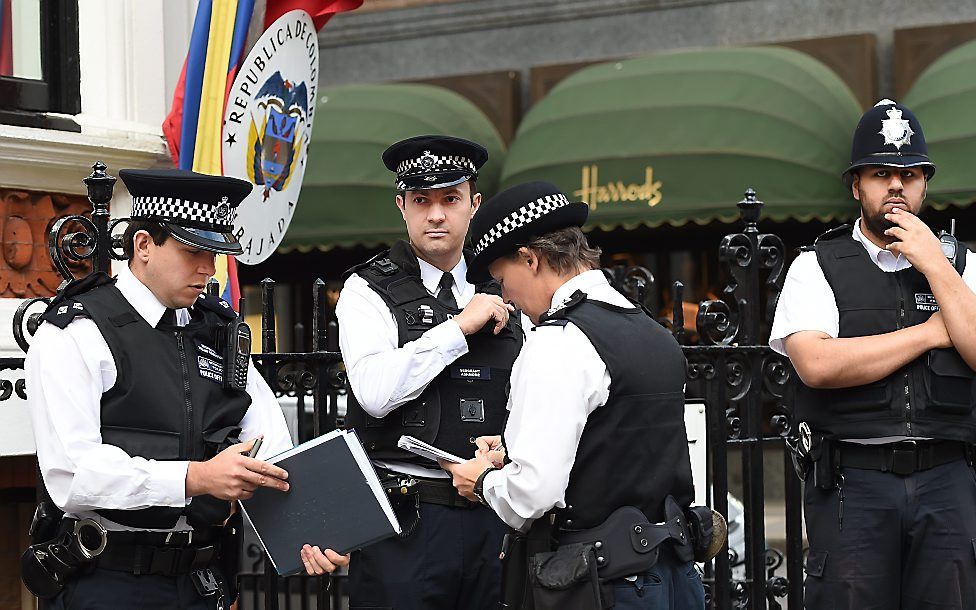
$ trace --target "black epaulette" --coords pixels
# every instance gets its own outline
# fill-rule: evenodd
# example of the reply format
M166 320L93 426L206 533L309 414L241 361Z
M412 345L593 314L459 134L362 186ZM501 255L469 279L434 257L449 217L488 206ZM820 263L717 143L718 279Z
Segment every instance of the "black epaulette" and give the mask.
M852 225L848 224L844 224L833 228L823 233L814 240L814 246L821 241L826 241L843 236L850 236L852 231Z
M366 261L356 265L347 270L342 274L341 278L344 282L353 274L366 269L373 271L379 275L386 276L395 274L400 268L389 259L389 252L385 251L378 254Z
M73 299L63 299L56 305L52 303L42 315L40 320L48 322L62 329L66 328L75 317L90 317L83 304Z
M564 318L557 318L553 319L548 319L540 321L540 323L534 326L530 331L534 331L542 327L565 327L569 322L569 320Z
M73 280L65 285L52 300L41 317L41 321L47 321L63 330L77 316L90 317L83 304L74 299L74 297L102 285L114 283L115 279L103 272L96 272L79 279Z
M201 294L196 303L196 305L213 312L227 319L231 320L236 319L238 315L227 301L215 296L211 296L207 294Z
M557 326L565 326L568 321L565 317L566 312L575 307L586 300L586 294L579 290L576 290L567 301L562 304L556 309L545 314L540 318L540 322L536 327L548 325Z

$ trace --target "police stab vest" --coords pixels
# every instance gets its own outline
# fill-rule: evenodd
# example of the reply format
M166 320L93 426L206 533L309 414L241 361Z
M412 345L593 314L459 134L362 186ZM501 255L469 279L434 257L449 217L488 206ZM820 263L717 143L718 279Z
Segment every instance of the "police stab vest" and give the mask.
M565 495L566 508L559 513L557 523L566 529L586 529L600 524L616 509L626 506L638 507L652 523L665 521L664 501L669 494L684 508L695 499L684 418L684 387L686 375L686 361L679 345L670 333L639 308L624 308L587 298L578 290L565 307L550 315L536 332L560 332L543 327L571 322L585 334L607 367L611 379L608 400L589 415L583 431Z
M976 415L974 411L974 373L954 348L930 351L883 379L866 385L840 389L815 389L805 386L796 374L793 386L796 421L805 421L817 432L839 438L872 438L901 435L976 442ZM925 322L939 308L925 277L913 267L894 272L883 272L871 259L864 246L853 238L851 227L846 226L830 231L816 241L814 248L821 268L833 291L839 314L839 337L857 337L883 334ZM967 254L963 249L959 269L960 274Z
M504 329L497 335L492 334L490 325L467 338L469 352L444 369L425 389L419 397L395 409L383 418L372 417L360 406L353 393L349 391L346 422L347 428L354 428L372 458L405 461L431 466L429 461L396 447L400 435L410 435L456 455L467 456L473 453L472 437L501 434L506 413L507 391L512 365L522 345L523 337L517 316L513 315ZM460 312L443 304L428 292L421 281L419 264L408 243L398 240L389 251L347 272L346 277L355 272L385 301L396 321L399 347L419 338L423 333ZM475 287L479 293L501 294L498 286L494 281Z
M43 319L63 328L76 316L90 317L96 325L111 350L117 369L116 383L101 397L101 434L103 443L117 446L130 455L153 460L206 460L240 434L239 425L252 400L246 392L224 388L222 379L224 348L218 340L218 332L237 315L225 302L215 297L201 297L193 308L190 324L183 327L152 327L130 304L106 275L96 274L81 290L70 285L48 309ZM126 526L148 529L170 529L184 513L192 525L219 525L229 513L230 503L199 495L186 507L154 507L136 510L97 510L100 515Z

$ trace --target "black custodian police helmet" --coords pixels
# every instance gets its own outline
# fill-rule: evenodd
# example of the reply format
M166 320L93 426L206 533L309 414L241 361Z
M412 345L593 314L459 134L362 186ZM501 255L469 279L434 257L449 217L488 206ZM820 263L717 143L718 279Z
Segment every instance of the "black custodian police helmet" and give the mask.
M178 169L147 170L122 169L118 172L132 197L132 219L157 221L178 241L192 247L221 254L242 254L242 247L233 233L237 208L253 189L252 183L232 177L214 176Z
M915 167L921 167L927 180L934 175L936 167L928 157L928 151L920 123L911 110L889 99L882 99L862 116L854 132L852 144L851 164L841 177L848 186L852 183L854 170L866 166Z
M396 174L396 190L403 191L429 190L454 186L477 177L478 171L488 160L488 152L483 146L465 139L450 136L432 135L425 135L410 138L394 143L381 156L387 168Z
M534 237L543 235L567 227L582 227L587 220L589 208L586 202L573 202L553 184L541 180L515 185L497 194L480 206L471 221L469 229L474 255L468 264L467 279L470 283L478 284L492 279L487 269L493 261L511 253Z

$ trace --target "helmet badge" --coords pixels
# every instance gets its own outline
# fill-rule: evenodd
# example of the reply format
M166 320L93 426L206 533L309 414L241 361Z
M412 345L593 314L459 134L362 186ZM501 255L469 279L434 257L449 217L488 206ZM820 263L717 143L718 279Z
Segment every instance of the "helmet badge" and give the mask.
M914 133L909 124L908 120L902 118L902 110L892 107L885 112L889 118L882 121L882 128L879 134L885 137L885 145L892 144L899 150L903 145L911 143L910 138Z

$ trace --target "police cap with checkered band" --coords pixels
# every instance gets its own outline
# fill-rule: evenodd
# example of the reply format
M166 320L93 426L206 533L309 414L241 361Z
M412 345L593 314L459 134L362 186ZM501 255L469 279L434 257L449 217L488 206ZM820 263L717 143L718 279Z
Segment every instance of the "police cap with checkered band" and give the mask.
M476 143L458 137L435 135L425 135L410 138L394 143L382 155L383 162L389 170L396 173L395 189L399 191L427 190L455 186L478 176L478 170L488 161L488 152L484 147Z
M488 268L492 262L515 251L531 239L567 227L582 227L588 217L589 205L583 202L573 202L552 183L536 181L517 185L499 193L481 205L472 219L469 229L474 256L468 263L467 280L475 285L491 279Z
M231 177L205 175L193 171L176 169L148 170L121 169L119 174L132 196L132 208L131 219L157 221L178 241L192 247L221 254L241 254L242 247L233 233L237 208L254 187L250 182Z
M911 110L889 99L882 99L864 114L855 129L852 141L851 163L841 176L844 181L849 187L853 180L853 174L858 168L868 166L909 167L919 167L928 180L934 175L936 167L928 157L928 150L920 123Z

